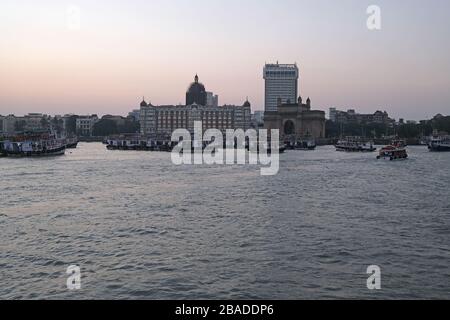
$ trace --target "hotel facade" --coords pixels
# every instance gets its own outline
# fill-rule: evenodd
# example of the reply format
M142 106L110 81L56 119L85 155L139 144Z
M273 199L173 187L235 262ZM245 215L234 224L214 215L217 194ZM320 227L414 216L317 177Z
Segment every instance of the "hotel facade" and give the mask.
M208 95L203 84L198 81L198 76L196 76L193 83L190 86L186 94L186 105L176 105L155 106L143 100L140 105L140 119L141 135L166 139L170 137L175 129L186 129L193 134L194 130L194 122L201 121L203 126L203 130L212 129L218 129L224 132L228 129L241 129L246 130L251 127L251 104L247 101L241 106L229 105L219 106L207 103L208 99Z

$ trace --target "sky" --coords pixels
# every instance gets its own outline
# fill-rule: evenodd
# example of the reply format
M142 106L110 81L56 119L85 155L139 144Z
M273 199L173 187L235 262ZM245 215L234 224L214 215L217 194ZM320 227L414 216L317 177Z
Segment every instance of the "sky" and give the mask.
M265 62L297 63L300 70L299 91L302 97L311 97L313 108L326 111L331 107L345 110L351 108L365 114L385 109L392 117L418 120L431 118L438 113L450 115L450 0L217 0L150 0L45 1L0 0L0 114L40 112L50 114L126 114L139 106L143 96L154 105L184 103L186 90L196 73L209 91L219 95L219 104L242 104L248 95L253 110L262 110L264 106L264 84L262 72ZM381 8L381 30L368 30L366 23L369 16L366 11L370 4Z

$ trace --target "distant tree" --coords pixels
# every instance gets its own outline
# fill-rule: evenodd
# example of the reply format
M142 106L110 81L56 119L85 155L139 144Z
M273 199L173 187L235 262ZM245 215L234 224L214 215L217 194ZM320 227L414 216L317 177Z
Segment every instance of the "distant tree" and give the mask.
M419 138L421 135L421 133L419 125L415 124L403 124L398 127L397 134L400 138Z
M102 119L95 124L93 130L93 135L96 136L107 136L120 133L119 132L119 131L116 124L113 120L106 119Z
M139 122L131 118L127 118L124 124L123 125L118 127L119 134L120 133L138 133L140 130L140 126Z
M444 116L442 117L435 117L432 121L432 125L433 129L435 129L439 131L443 131L449 133L450 133L450 116Z

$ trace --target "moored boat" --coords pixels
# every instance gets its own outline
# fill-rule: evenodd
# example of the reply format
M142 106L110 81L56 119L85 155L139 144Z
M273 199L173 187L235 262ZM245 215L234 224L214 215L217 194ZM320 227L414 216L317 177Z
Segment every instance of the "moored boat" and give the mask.
M450 136L446 135L448 136L437 136L432 138L429 143L428 147L430 151L437 152L449 152L450 150Z
M38 157L53 156L64 155L66 147L64 141L55 137L55 135L47 133L28 133L26 134L18 135L10 138L10 140L3 142L3 154L9 157Z
M5 151L4 150L4 141L0 141L0 157L6 157L7 155Z

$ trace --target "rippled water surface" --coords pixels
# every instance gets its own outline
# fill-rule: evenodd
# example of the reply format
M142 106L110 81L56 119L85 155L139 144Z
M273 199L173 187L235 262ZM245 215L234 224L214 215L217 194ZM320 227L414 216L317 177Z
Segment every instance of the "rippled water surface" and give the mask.
M82 144L62 157L51 159L0 159L1 178L0 193L0 298L55 299L113 298L136 299L217 299L388 298L450 298L450 153L429 153L425 147L409 147L410 159L402 162L377 161L374 154L351 154L335 152L332 147L321 147L312 152L291 152L281 155L280 173L273 177L262 177L258 166L173 166L168 153L151 153L107 151L102 144ZM376 264L382 269L382 289L375 293L366 288L366 267ZM73 264L81 266L82 290L69 292L66 287L66 268Z

